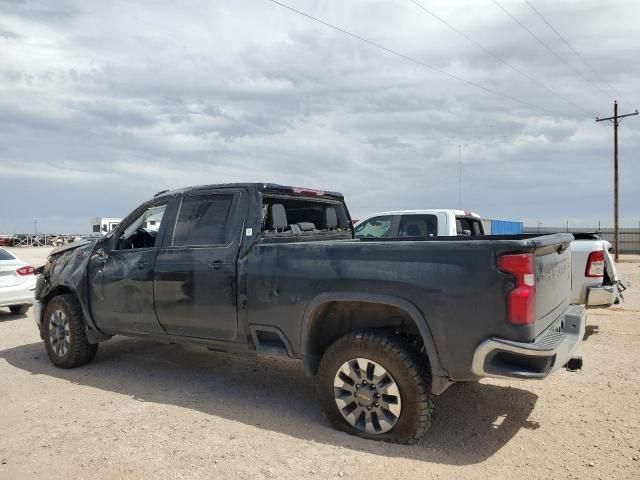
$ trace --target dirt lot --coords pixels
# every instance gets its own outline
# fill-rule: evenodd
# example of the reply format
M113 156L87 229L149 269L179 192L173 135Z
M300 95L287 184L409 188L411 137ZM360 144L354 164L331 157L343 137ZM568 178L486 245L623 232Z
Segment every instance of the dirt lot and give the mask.
M634 284L623 307L590 311L586 338L581 350L585 363L582 373L559 372L543 382L485 380L479 383L455 385L439 398L437 419L429 435L418 445L406 447L361 440L329 429L315 402L313 387L297 362L279 358L254 358L211 352L203 349L117 338L101 345L95 362L86 367L69 371L54 368L47 359L30 311L24 316L11 316L6 309L0 312L0 478L341 478L524 478L640 478L640 257L620 265L621 273ZM17 252L25 261L41 264L47 250L25 248Z

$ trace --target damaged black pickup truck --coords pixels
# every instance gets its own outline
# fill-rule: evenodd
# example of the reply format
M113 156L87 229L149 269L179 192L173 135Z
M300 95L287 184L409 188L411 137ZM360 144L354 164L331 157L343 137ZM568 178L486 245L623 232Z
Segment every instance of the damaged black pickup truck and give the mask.
M215 350L280 353L304 360L304 368L318 386L318 399L332 426L363 437L405 443L416 441L430 426L437 397L453 382L490 377L540 379L571 361L584 333L585 311L582 306L570 306L571 276L570 234L380 239L355 239L349 214L341 194L265 184L226 184L162 192L133 211L110 235L93 241L73 244L53 251L37 283L35 317L49 357L56 366L73 369L94 359L99 344L114 335L139 336L166 342L198 344Z

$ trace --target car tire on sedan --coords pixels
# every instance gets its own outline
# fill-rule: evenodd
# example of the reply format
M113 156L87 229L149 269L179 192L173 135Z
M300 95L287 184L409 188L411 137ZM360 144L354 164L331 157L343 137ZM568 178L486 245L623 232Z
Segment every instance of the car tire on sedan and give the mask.
M8 307L10 311L13 315L25 315L28 310L30 306L31 305L12 305Z

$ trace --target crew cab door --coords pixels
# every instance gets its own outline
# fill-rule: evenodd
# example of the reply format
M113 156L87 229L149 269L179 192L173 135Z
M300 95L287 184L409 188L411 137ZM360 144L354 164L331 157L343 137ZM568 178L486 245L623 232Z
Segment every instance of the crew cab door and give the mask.
M106 240L102 247L93 253L88 263L88 288L91 313L98 327L109 333L165 333L156 318L153 300L153 271L155 259L171 217L168 199L159 199L144 205L132 213L115 232L112 238ZM147 228L151 221L156 222L156 227L152 229Z
M237 329L237 316L236 267L242 228L248 200L246 191L238 189L217 189L209 191L188 192L182 197L173 231L165 240L165 244L158 254L155 265L154 288L155 307L158 320L169 334L220 340L230 340L235 337Z

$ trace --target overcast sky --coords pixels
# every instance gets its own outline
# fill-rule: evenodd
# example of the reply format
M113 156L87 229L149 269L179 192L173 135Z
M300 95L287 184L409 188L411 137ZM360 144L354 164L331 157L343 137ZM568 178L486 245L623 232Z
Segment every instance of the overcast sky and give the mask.
M529 0L601 76L590 70L524 1L500 0L502 5L574 68L564 64L490 0L454 1L419 0L421 4L515 68L509 68L407 0L281 0L287 4L397 52L527 104L492 94L364 43L264 0L108 2L0 0L0 233L32 231L35 218L40 231L88 232L91 216L123 216L159 190L190 185L237 181L263 181L343 191L354 219L380 210L459 207L459 144L465 145L462 151L462 207L492 218L523 220L529 224L607 225L612 224L612 126L593 119L612 114L614 97L619 100L621 114L636 110L640 101L640 1ZM640 219L640 116L624 119L621 129L621 215L623 224L636 227Z

